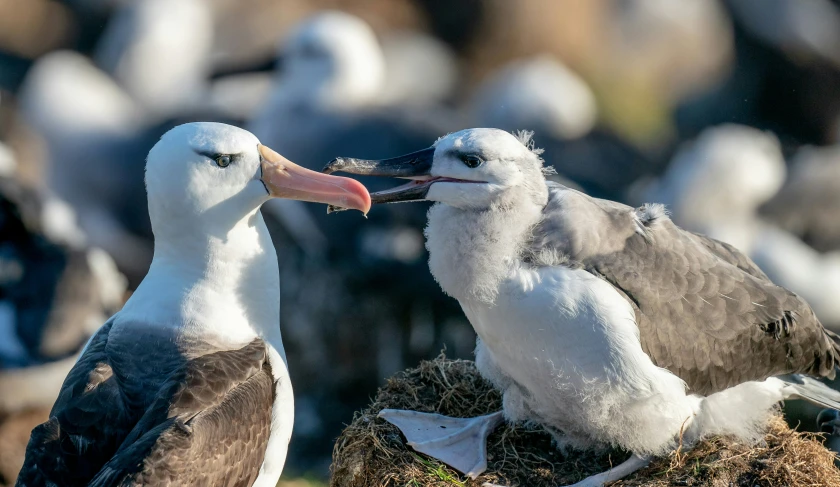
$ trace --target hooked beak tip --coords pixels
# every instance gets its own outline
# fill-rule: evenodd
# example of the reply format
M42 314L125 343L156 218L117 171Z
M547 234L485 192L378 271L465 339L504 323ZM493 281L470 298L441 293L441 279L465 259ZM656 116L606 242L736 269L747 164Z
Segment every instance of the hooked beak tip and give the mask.
M328 162L324 167L321 172L325 174L332 174L336 172L348 171L351 173L355 172L352 169L353 163L359 161L356 159L344 157L337 157Z
M361 189L359 193L361 197L361 208L356 208L364 214L362 215L366 217L371 208L372 204L372 199L369 193L366 188L362 184L357 181L351 179L350 180L356 182Z
M259 144L259 150L263 160L261 164L262 172L261 180L272 197L276 197L329 204L359 210L365 215L369 212L372 202L368 191L362 184L353 179L315 172L297 165L282 156L266 146Z
M325 174L331 174L335 172L340 170L341 166L343 166L344 162L344 158L340 157L333 159L324 166L321 172Z

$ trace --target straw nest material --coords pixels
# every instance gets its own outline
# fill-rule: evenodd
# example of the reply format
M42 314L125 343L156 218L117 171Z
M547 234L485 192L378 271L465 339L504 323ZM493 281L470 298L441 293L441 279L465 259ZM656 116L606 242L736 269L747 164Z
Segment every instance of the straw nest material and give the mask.
M447 360L442 354L436 360L422 362L419 367L399 373L380 389L373 404L357 414L336 442L333 454L331 487L377 487L394 486L437 487L448 486L477 487L486 482L503 485L536 487L566 485L603 471L625 460L630 454L617 450L600 453L574 453L565 457L553 447L550 436L538 428L506 425L500 426L491 436L488 443L488 470L474 481L434 459L412 451L396 427L377 417L378 412L386 407L438 413L458 417L472 417L501 409L501 395L479 376L473 361ZM792 431L779 416L770 422L765 442L752 447L724 437L710 437L689 451L677 451L669 457L656 460L647 468L624 480L611 484L616 487L713 486L812 486L840 486L840 471L834 465L834 454L822 446L819 436Z

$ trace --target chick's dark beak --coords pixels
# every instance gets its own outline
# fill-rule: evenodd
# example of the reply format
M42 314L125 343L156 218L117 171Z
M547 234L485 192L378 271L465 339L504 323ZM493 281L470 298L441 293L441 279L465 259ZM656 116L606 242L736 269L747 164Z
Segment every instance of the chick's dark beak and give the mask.
M371 193L371 200L372 204L419 201L423 201L431 184L429 182L435 148L431 147L423 150L392 158L377 160L369 160L340 157L332 160L323 168L322 172L329 174L339 171L357 175L372 176L380 176L409 179L413 180L407 184L383 191ZM328 212L343 210L342 208L328 207Z

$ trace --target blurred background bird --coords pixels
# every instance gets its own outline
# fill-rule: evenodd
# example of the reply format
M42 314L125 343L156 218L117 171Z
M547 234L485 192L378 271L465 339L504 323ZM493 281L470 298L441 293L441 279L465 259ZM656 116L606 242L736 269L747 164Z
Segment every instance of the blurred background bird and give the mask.
M279 153L316 170L336 156L383 158L422 149L446 133L478 126L535 131L534 142L558 174L551 177L590 194L634 204L664 202L679 225L729 242L753 258L772 279L805 297L828 328L840 326L840 167L840 2L831 0L679 0L469 0L455 3L429 0L0 0L0 484L14 483L30 428L45 419L65 373L96 324L118 309L147 271L153 252L143 181L144 154L172 126L194 120L224 121L249 129ZM423 233L426 205L375 207L364 226L342 213L327 215L323 207L279 200L264 210L274 242L286 251L278 256L283 285L281 320L296 397L296 425L284 478L321 486L327 477L333 440L388 376L445 348L450 357L471 358L476 338L455 301L443 295L427 270ZM785 409L791 422L813 430L828 424L816 411L789 403ZM392 183L368 177L364 182L374 191Z

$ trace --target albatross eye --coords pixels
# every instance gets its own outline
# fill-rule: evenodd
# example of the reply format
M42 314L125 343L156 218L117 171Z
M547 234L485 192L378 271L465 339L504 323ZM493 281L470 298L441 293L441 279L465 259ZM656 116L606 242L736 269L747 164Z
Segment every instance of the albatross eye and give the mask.
M479 156L475 155L463 155L461 158L463 163L470 168L475 168L479 166L484 162Z
M224 168L228 167L230 165L231 161L231 156L229 155L220 155L215 158L216 163L219 167Z

